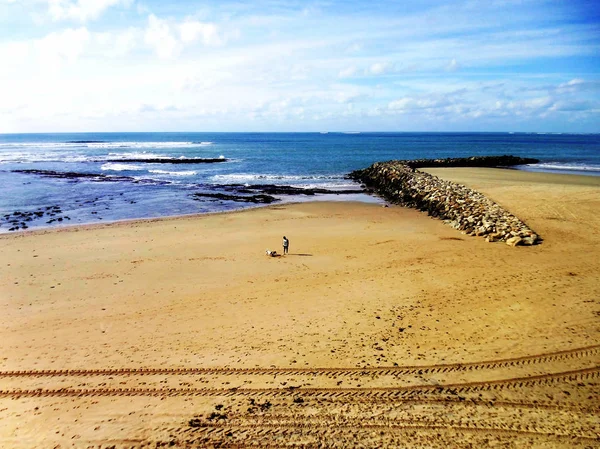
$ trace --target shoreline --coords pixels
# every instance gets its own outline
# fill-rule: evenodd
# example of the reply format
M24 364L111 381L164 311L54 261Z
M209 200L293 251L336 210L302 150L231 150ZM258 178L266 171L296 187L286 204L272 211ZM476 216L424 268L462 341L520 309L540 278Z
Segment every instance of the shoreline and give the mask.
M206 216L241 213L257 209L270 208L275 208L287 205L293 205L311 203L344 203L375 204L380 205L385 203L385 199L364 193L364 195L371 197L372 201L354 199L350 200L316 199L312 198L305 201L284 201L268 204L259 204L237 209L195 213L176 215L170 215L146 218L128 218L119 220L88 223L59 225L44 227L39 227L25 230L0 232L0 239L20 236L24 236L57 232L78 232L79 230L98 229L113 227L165 221L172 221L199 218Z
M174 215L169 215L145 218L127 218L109 221L59 225L36 227L32 229L14 231L2 230L0 234L0 240L12 235L17 236L33 235L39 233L63 231L72 231L82 229L93 229L116 225L126 225L130 223L180 219L207 216L217 214L228 214L261 208L287 204L298 204L314 202L353 202L383 204L388 203L384 198L374 193L357 192L357 195L362 195L371 199L370 201L353 199L349 200L342 199L320 199L308 198L304 201L293 200L289 201L283 200L276 203L262 205L258 204L237 209ZM563 184L570 184L586 186L593 186L600 185L600 175L595 175L551 172L541 171L530 171L512 167L496 167L494 168L477 168L481 170L513 171L517 173L526 173L533 176L528 177L528 182L549 182ZM470 170L473 168L455 168L451 167L437 168L430 168L424 167L417 170L443 177L443 172L449 173L453 170Z

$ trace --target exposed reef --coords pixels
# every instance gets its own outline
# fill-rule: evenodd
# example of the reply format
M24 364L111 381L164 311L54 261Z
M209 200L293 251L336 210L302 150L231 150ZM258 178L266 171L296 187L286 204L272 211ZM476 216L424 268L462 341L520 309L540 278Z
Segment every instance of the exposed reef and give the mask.
M90 173L68 172L61 172L50 170L25 169L23 170L11 170L15 173L30 174L46 177L62 179L77 180L83 179L96 182L123 182L159 184L169 184L169 182L150 179L140 179L128 176L123 176L109 175Z
M106 143L106 141L98 140L71 140L73 141L67 141L66 143L77 144L81 144L100 143Z
M192 194L193 199L208 198L212 198L216 201L217 200L221 200L238 202L253 203L259 203L268 204L279 200L274 197L269 195L259 194L247 196L226 194L220 193L205 193L201 192Z
M301 195L312 196L316 194L355 194L363 192L363 190L351 189L346 189L336 190L321 188L306 188L283 185L267 184L246 185L244 184L228 184L221 187L226 190L238 193L254 193L258 192L270 195Z
M206 198L212 198L215 200L219 200L239 202L268 204L280 200L272 195L300 195L313 196L316 194L354 194L361 193L362 190L353 189L351 190L335 190L319 188L305 188L282 185L264 184L253 185L237 184L229 184L218 186L202 186L203 188L212 189L218 188L230 193L199 192L191 194L195 199Z
M15 211L11 213L0 216L0 226L4 226L8 227L8 231L24 230L29 228L32 221L39 220L45 217L55 217L50 219L45 223L62 222L65 220L72 220L69 216L65 215L59 205L52 205L54 206L49 206L37 208L35 211Z
M212 163L217 163L226 162L229 160L225 158L121 158L117 159L107 159L107 162L116 163L134 163L138 164L140 163L163 164L189 164Z
M444 180L415 169L426 167L503 167L539 162L534 159L528 159L511 156L480 157L406 161L392 161L376 163L365 169L352 172L348 177L363 183L391 203L426 211L430 216L439 218L468 235L483 236L488 242L503 241L512 246L521 245L533 245L541 242L540 237L518 218L478 192L459 184Z

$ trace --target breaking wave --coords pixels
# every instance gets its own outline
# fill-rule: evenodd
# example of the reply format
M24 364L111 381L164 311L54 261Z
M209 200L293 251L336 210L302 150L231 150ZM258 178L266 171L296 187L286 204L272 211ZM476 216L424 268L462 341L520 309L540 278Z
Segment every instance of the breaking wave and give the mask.
M174 171L160 170L156 169L158 170L149 170L150 173L174 176L179 176L183 177L188 176L193 176L197 174L197 172L195 171Z
M267 174L236 173L234 174L220 174L212 176L211 180L216 183L222 184L241 183L258 183L266 181L285 181L296 182L322 180L342 180L345 178L341 175L289 175Z
M550 162L545 162L547 163L530 164L526 166L527 168L540 170L559 171L573 171L596 172L600 172L600 164L572 163Z
M142 167L135 165L130 164L110 163L106 163L101 166L101 170L106 171L131 171L138 170L142 169Z

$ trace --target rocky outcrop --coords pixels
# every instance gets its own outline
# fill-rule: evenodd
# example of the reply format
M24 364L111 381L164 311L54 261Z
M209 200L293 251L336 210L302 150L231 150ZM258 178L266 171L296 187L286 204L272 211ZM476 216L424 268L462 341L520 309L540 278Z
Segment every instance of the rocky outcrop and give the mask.
M220 200L225 201L267 204L281 200L271 195L285 196L283 195L300 195L313 196L316 194L355 194L363 192L362 190L353 189L343 190L335 190L320 188L304 188L284 185L264 184L251 185L239 184L228 184L224 185L198 185L204 189L209 190L221 189L229 193L215 192L199 192L191 194L194 199L199 200L203 198L208 198L214 201Z
M155 164L189 164L212 163L220 163L229 161L225 158L122 158L118 159L107 159L107 162L116 163L134 163L138 164L142 163Z
M66 143L75 144L81 144L100 143L106 143L106 141L96 140L73 140L71 141L66 141Z
M235 195L219 193L205 193L201 192L199 193L194 193L191 195L194 199L207 198L211 198L215 200L215 201L220 200L238 202L262 204L269 204L273 202L279 201L278 199L269 195L261 194L252 195L248 196L240 195Z
M265 184L246 185L244 184L227 184L222 186L222 188L228 191L232 191L238 193L256 193L258 192L269 195L298 195L313 196L317 194L333 194L337 195L344 194L355 194L362 193L364 190L350 189L343 189L337 190L321 188L311 188L297 187L285 185Z
M454 159L444 160L396 161L376 163L365 169L352 172L350 177L363 183L390 202L428 212L429 215L444 220L453 227L469 235L482 236L489 242L503 241L512 246L521 245L533 245L541 242L540 237L519 219L480 193L466 187L417 170L416 167L476 166L481 167L495 166L496 161L523 161L523 159L510 156L503 157Z
M46 223L61 222L65 220L71 220L69 216L64 215L60 216L63 212L60 206L55 205L53 206L41 207L33 211L15 211L11 213L0 216L0 227L8 227L8 231L15 231L28 229L32 221L40 220L44 217L55 217L49 219Z
M155 184L159 185L168 184L171 182L151 179L138 179L133 177L127 176L108 175L92 173L68 172L62 172L50 170L28 169L21 169L19 170L11 170L14 173L28 174L51 178L63 179L67 179L75 181L80 180L85 180L95 182L130 182L138 184Z

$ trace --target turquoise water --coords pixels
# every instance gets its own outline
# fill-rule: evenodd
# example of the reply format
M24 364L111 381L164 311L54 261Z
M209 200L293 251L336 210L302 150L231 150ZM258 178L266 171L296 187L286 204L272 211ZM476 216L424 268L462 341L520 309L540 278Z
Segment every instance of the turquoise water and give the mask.
M191 195L196 192L226 192L229 184L269 184L334 189L359 188L345 177L350 171L368 166L374 162L396 159L438 158L509 154L540 159L542 163L518 168L529 170L600 175L600 135L495 133L84 133L72 134L24 134L0 135L0 216L12 215L15 211L34 212L58 205L60 214L35 216L25 224L30 228L230 210L251 206L245 203L209 198L198 199ZM225 158L227 162L212 164L189 164L143 163L148 158ZM285 201L325 199L374 201L369 197L362 195L280 196ZM18 173L13 170L36 170L97 175L93 177L56 178L29 173ZM6 219L0 223L0 232L6 232L11 226Z

